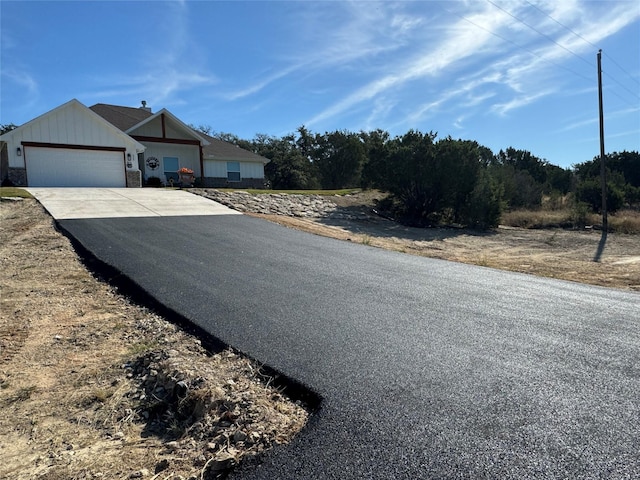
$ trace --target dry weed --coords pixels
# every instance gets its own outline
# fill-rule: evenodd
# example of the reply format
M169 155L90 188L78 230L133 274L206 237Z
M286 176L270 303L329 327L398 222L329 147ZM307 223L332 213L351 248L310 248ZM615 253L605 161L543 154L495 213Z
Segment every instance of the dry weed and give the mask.
M0 204L0 301L0 478L11 480L41 478L54 479L125 478L146 473L162 473L162 478L215 477L248 455L258 454L272 445L289 441L305 424L308 413L275 390L264 386L250 361L229 351L211 355L196 339L153 313L130 303L109 286L94 279L81 264L66 239L54 230L51 220L33 200ZM176 403L169 385L180 380L188 393Z

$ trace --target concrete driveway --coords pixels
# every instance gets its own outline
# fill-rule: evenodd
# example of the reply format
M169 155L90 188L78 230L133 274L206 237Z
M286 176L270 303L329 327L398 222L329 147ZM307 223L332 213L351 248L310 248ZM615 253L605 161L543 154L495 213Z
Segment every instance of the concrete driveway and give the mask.
M26 188L56 220L73 219L106 218L151 217L180 216L223 215L241 215L240 213L218 203L182 190L159 189L153 188Z

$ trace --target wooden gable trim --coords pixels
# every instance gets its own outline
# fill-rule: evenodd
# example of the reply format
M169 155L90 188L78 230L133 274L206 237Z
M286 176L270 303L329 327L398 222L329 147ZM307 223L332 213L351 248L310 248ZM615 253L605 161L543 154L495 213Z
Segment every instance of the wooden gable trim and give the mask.
M163 113L161 113L161 122L162 134L162 138L165 139L166 137L166 129L165 114Z
M22 141L21 145L25 147L38 147L49 148L72 149L81 150L104 151L125 152L127 148L121 147L98 146L90 145L64 144L58 143L35 142L28 141Z

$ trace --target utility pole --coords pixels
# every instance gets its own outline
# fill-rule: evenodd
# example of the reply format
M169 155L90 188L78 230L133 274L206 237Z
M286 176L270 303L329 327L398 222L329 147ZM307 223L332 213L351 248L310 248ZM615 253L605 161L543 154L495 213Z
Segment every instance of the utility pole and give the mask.
M607 194L606 179L605 157L604 134L603 104L602 81L602 77L601 58L602 50L600 49L597 55L598 79L599 107L599 118L600 140L600 155L601 177L602 201L602 227L604 232L608 232L607 204L606 199Z

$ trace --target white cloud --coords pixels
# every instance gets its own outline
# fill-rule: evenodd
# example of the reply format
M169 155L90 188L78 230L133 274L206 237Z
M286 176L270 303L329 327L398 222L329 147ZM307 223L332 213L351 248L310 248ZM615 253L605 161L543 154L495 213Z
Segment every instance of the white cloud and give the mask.
M140 56L144 59L138 70L151 73L127 75L92 77L93 90L82 95L86 99L90 98L102 101L114 101L125 102L127 98L144 99L152 106L161 107L180 105L186 102L182 97L200 88L218 83L219 79L200 66L202 64L200 48L195 40L189 19L189 2L173 2L166 5L166 9L161 12L160 30L148 44L146 51L141 52Z
M294 65L276 72L261 79L255 83L244 88L227 94L223 94L223 98L229 101L240 99L257 93L261 91L272 83L281 79L302 68L300 65Z
M523 107L532 103L539 99L555 92L551 90L541 91L525 95L521 95L510 100L510 101L498 104L493 105L492 111L496 112L501 115L505 115L512 110Z
M307 126L325 121L350 109L362 102L370 100L384 94L391 89L397 89L412 81L440 76L447 68L454 66L458 62L469 58L483 50L493 38L487 31L469 28L468 23L462 19L439 31L437 36L429 40L436 42L426 48L422 48L422 52L396 66L394 74L384 74L378 78L373 80L336 102L305 122ZM505 23L506 15L497 14L484 10L468 16L473 23L486 25L488 29L497 28ZM428 110L445 101L441 99L423 107L413 115L414 119L419 117Z

